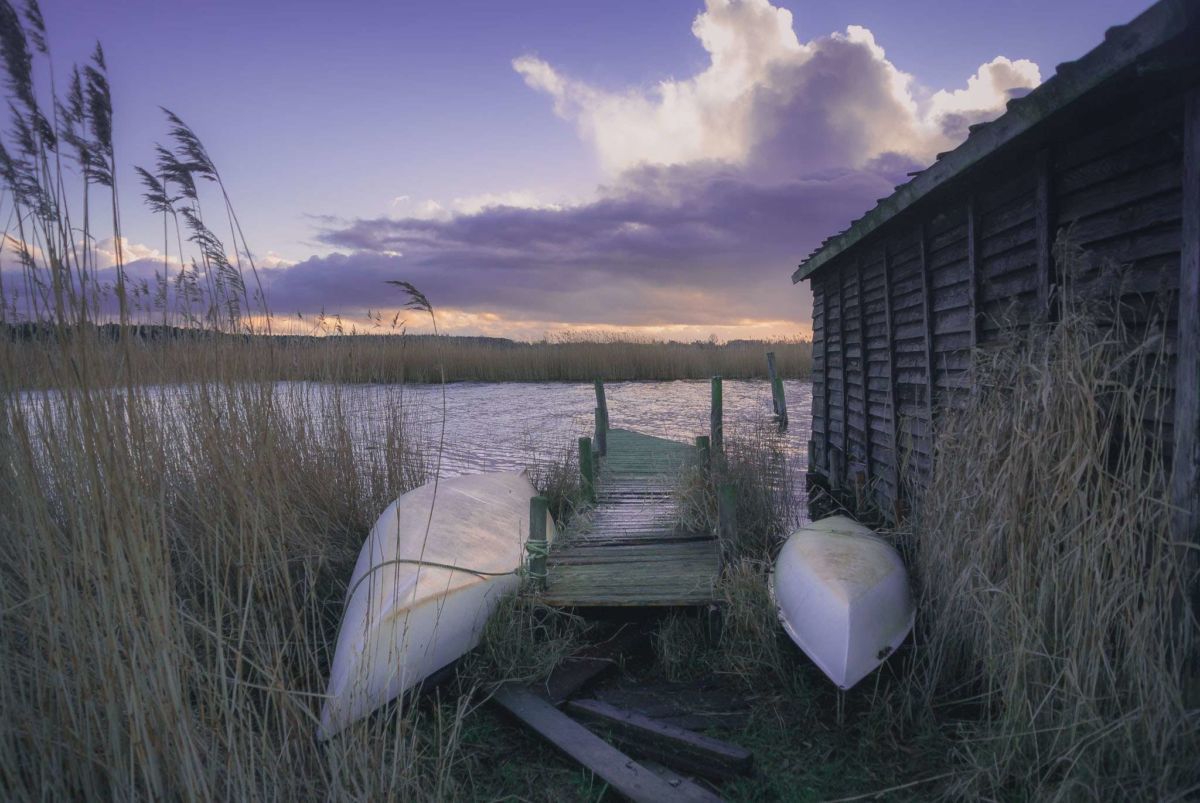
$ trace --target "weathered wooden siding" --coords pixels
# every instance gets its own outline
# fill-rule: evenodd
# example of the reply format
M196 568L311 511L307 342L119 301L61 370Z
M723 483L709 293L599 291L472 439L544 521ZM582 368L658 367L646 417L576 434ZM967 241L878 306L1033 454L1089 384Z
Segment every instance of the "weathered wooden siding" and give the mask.
M1148 412L1147 428L1163 440L1169 454L1174 441L1175 389L1184 194L1184 100L1179 91L1142 102L1132 97L1127 115L1092 114L1020 149L1009 150L835 257L811 276L814 306L813 472L832 486L866 491L886 514L903 502L905 485L927 481L932 468L932 426L942 411L962 404L972 390L972 351L997 345L1004 330L1054 318L1059 292L1120 298L1121 317L1134 335L1161 330L1171 367L1159 405ZM1083 250L1083 260L1066 276L1051 249L1060 232Z

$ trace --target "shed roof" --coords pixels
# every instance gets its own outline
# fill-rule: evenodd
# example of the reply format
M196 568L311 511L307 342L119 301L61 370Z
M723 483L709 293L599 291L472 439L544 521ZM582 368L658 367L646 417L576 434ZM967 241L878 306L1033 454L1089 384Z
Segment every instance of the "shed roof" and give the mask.
M1026 95L1009 101L1005 113L992 122L972 126L966 140L954 150L939 155L933 165L920 172L843 231L827 239L803 261L792 275L793 283L801 281L884 225L890 220L1017 137L1026 133L1161 46L1184 34L1195 35L1194 28L1200 20L1200 0L1161 0L1128 24L1108 28L1103 42L1078 60L1058 65L1053 76Z

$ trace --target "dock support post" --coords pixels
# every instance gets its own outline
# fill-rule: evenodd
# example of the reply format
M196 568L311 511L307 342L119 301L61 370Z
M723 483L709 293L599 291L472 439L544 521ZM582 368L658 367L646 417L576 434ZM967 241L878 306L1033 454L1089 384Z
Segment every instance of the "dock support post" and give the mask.
M603 380L598 378L595 382L596 406L596 423L595 430L596 452L599 456L605 456L607 452L607 433L609 426L609 419Z
M581 437L578 442L579 452L579 461L581 476L581 489L584 501L594 503L596 498L595 494L594 469L592 446L592 440L588 437Z
M710 474L711 470L710 437L701 435L695 438L695 445L698 451L700 465L704 476L706 477Z
M542 496L535 496L530 499L529 532L527 550L529 554L529 561L528 576L538 589L545 589L547 577L546 563L547 553L547 528L548 500Z
M729 548L733 543L736 537L736 490L734 484L726 482L721 484L718 489L718 536L724 550Z
M773 412L781 432L788 428L788 416L782 383L782 379L777 375L774 352L767 352L768 375L772 391Z
M595 449L595 453L597 457L602 457L606 455L606 442L607 428L602 408L596 406L595 411L595 433L594 437Z
M713 376L711 382L710 440L711 450L718 455L723 453L723 411L722 376Z

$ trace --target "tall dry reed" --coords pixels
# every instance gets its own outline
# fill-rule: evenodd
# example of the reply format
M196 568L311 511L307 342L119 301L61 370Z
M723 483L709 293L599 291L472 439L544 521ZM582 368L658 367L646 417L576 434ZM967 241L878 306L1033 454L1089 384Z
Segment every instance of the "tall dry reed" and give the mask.
M1200 791L1200 712L1184 705L1185 659L1197 646L1196 619L1187 608L1181 546L1171 533L1163 436L1145 424L1159 419L1169 369L1160 328L1126 329L1116 307L1073 302L1068 291L1059 324L1019 335L982 355L976 369L980 391L939 425L933 480L918 497L912 535L922 628L913 678L918 710L935 711L942 723L955 723L956 774L946 790L948 797L1064 799L1178 799Z
M402 700L324 745L313 737L348 577L364 535L386 502L425 479L428 468L401 403L380 412L381 430L368 450L337 387L279 386L268 359L287 346L263 336L271 331L250 253L221 179L198 137L175 115L167 115L168 141L144 176L150 208L188 233L175 238L184 268L143 283L128 274L122 258L111 94L102 50L70 74L63 96L34 79L50 72L46 33L35 2L20 9L0 0L0 52L13 111L0 155L6 230L0 275L0 325L36 334L34 341L0 337L0 789L6 799L443 799L473 795L471 757L460 752L466 715L480 698L470 693L424 703ZM153 311L163 327L182 321L193 328L187 348L172 350L132 333ZM102 265L95 244L108 236L118 244L115 265ZM313 377L337 381L342 365L309 363ZM229 226L228 249L208 221Z

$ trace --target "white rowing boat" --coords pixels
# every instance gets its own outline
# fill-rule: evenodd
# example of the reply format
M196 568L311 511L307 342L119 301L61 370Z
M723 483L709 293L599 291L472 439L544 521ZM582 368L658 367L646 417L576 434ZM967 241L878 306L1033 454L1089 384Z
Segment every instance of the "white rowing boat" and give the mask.
M905 568L897 551L862 525L842 515L819 520L791 534L776 560L772 581L773 592L783 626L793 640L836 685L847 690L880 665L904 640L914 624L915 610Z
M384 511L362 548L351 579L317 737L325 739L389 701L478 645L486 622L504 596L517 592L529 529L530 499L537 493L523 473L494 473L441 480L435 498L432 482L403 495ZM553 522L547 515L547 538L553 538Z

